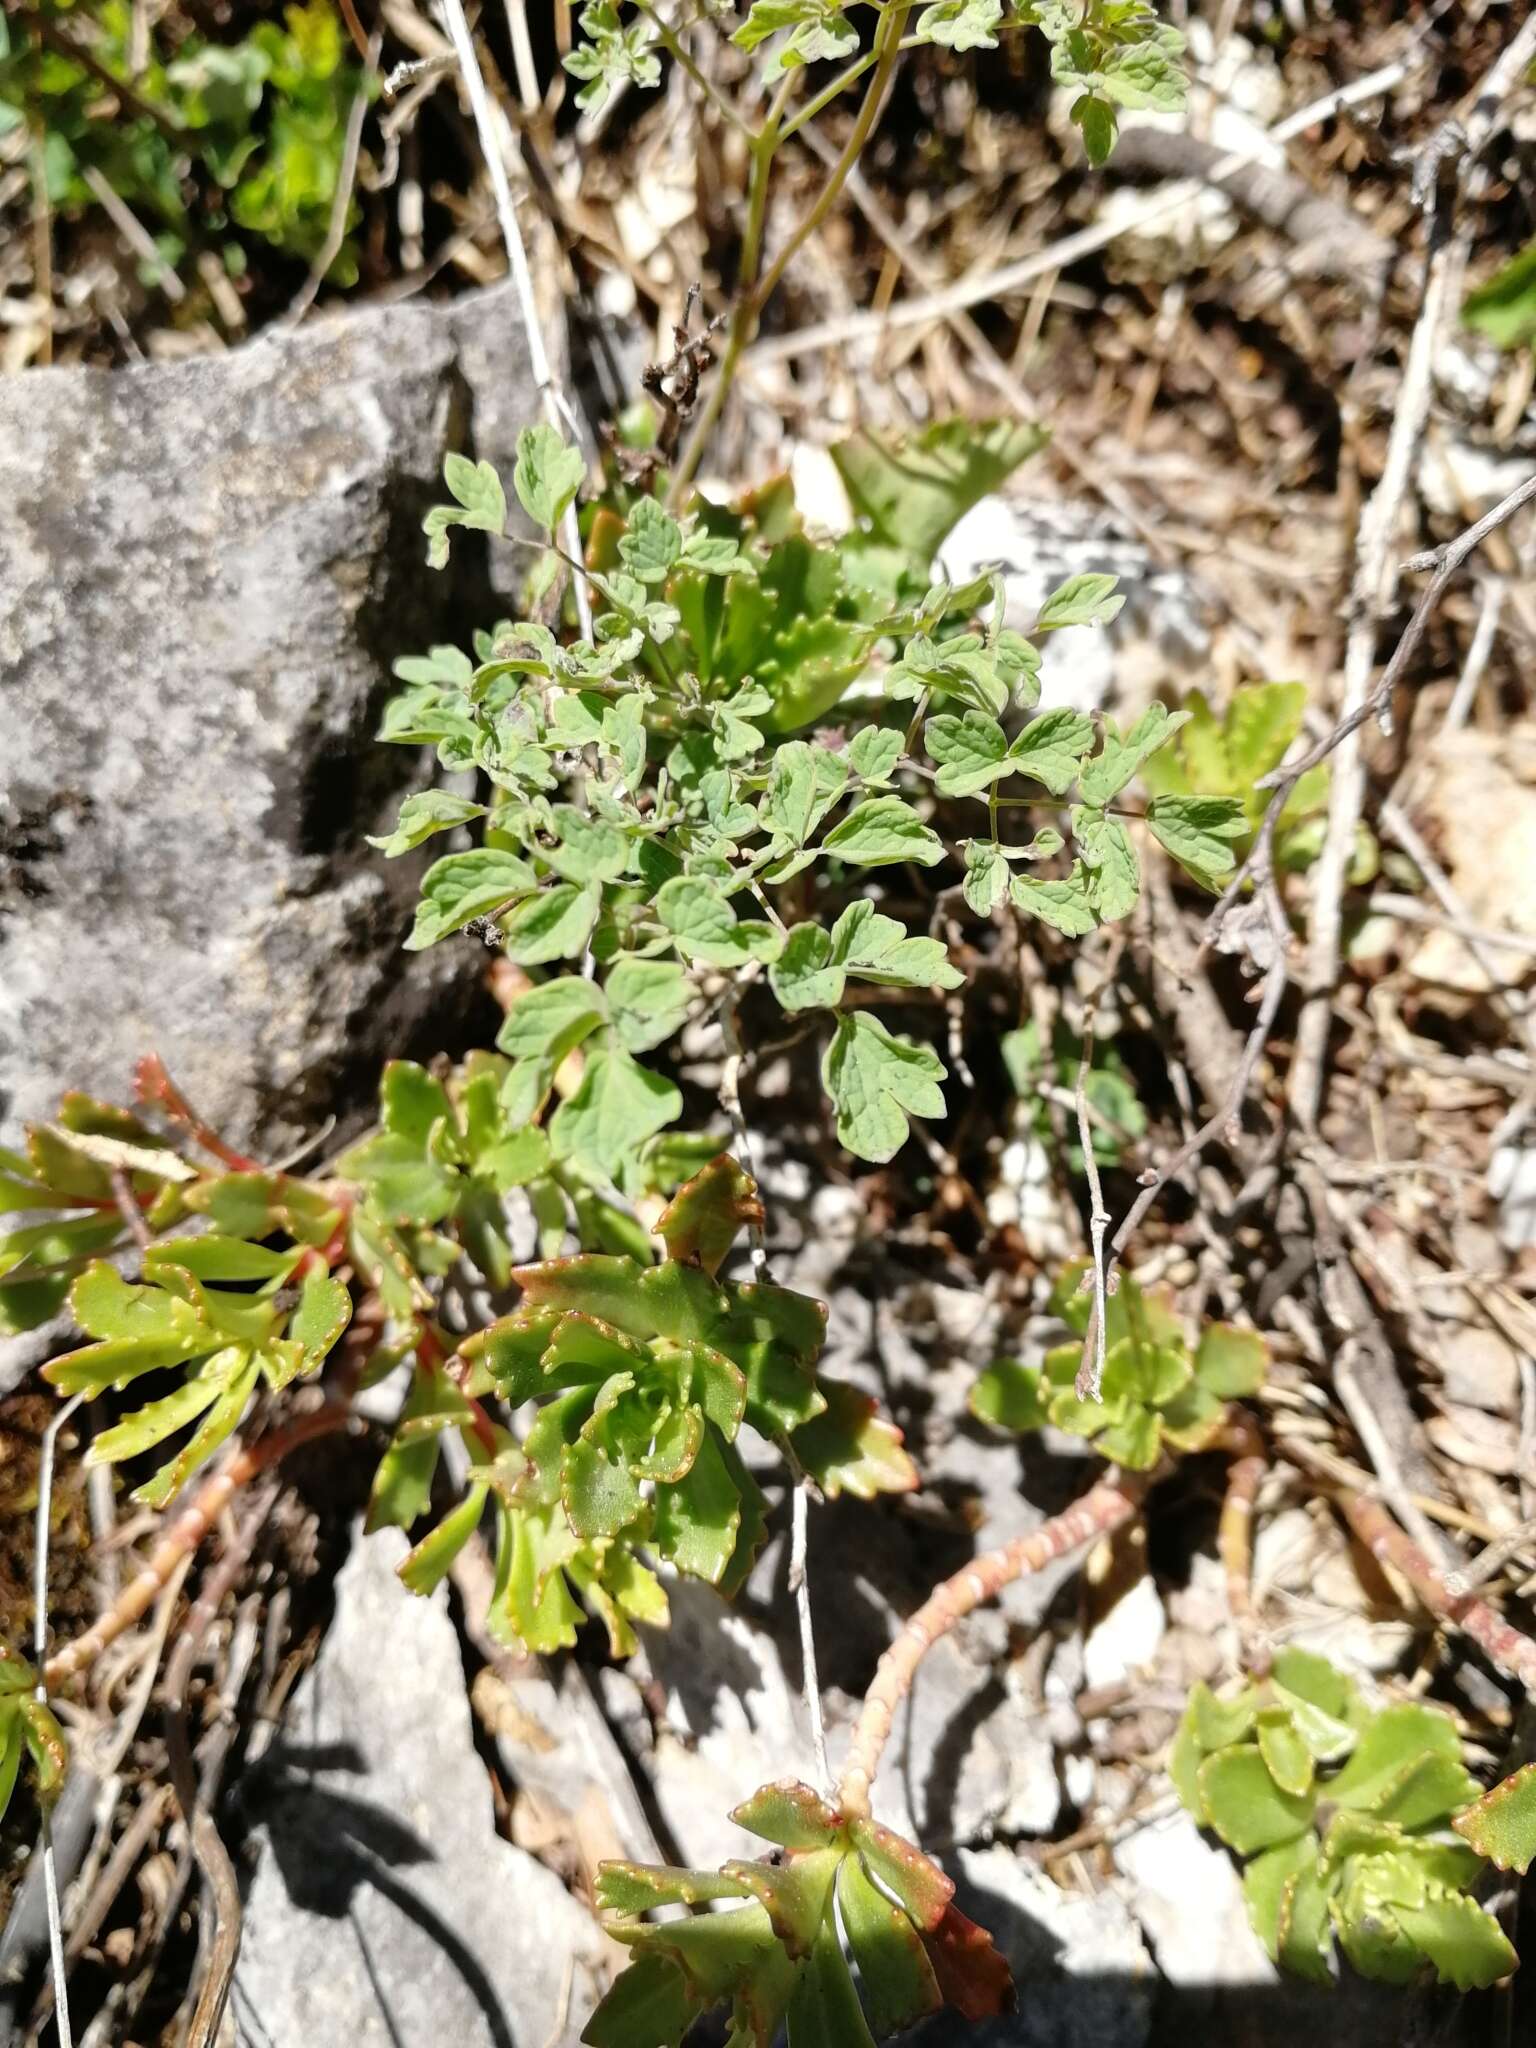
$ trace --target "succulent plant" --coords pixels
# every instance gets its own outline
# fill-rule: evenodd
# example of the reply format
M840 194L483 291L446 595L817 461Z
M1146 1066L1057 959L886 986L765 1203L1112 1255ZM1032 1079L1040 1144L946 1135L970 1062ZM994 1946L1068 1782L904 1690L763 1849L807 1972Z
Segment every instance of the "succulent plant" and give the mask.
M597 2009L581 2038L592 2048L677 2048L693 2022L718 2005L728 2009L732 2043L767 2048L785 2026L790 2048L858 2048L903 2030L948 2002L973 2021L1002 2013L1012 2005L1012 1977L988 1935L953 1906L953 1882L914 1846L868 1818L847 1819L806 1786L790 1781L763 1787L733 1812L734 1822L777 1847L765 1861L732 1861L713 1872L606 1862L597 1873L597 1904L620 1917L607 1925L633 1958ZM652 1924L638 1916L663 1905L689 1907L689 1916ZM723 1912L708 1910L720 1901L741 1901Z
M1169 1773L1185 1808L1245 1861L1243 1887L1251 1922L1274 1961L1317 1982L1331 1982L1334 1942L1360 1974L1402 1984L1427 1967L1462 1990L1493 1983L1517 1966L1515 1953L1496 1921L1468 1893L1484 1868L1481 1856L1450 1829L1479 1789L1462 1761L1461 1742L1449 1714L1417 1701L1368 1707L1354 1683L1325 1659L1296 1647L1278 1652L1268 1679L1219 1698L1201 1683L1193 1689L1169 1757Z
M1207 1447L1221 1430L1227 1401L1253 1394L1263 1381L1268 1349L1259 1333L1217 1321L1204 1325L1192 1349L1168 1292L1143 1290L1124 1273L1107 1303L1102 1399L1084 1401L1074 1389L1082 1357L1082 1341L1052 1347L1038 1367L1010 1359L998 1361L978 1378L969 1402L978 1418L1018 1433L1049 1425L1092 1441L1100 1454L1131 1470L1149 1470L1167 1448L1192 1452ZM1066 1267L1051 1297L1051 1308L1081 1339L1087 1334L1093 1297L1083 1289L1091 1269L1085 1260Z

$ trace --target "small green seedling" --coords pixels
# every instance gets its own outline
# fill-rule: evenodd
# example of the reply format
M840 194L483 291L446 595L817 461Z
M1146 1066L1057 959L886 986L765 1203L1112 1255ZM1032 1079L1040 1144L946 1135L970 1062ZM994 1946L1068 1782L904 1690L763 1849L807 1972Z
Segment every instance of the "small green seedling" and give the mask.
M999 1427L1023 1433L1049 1425L1090 1440L1103 1456L1130 1470L1150 1470L1166 1450L1194 1452L1211 1446L1223 1428L1227 1402L1256 1393L1264 1377L1268 1349L1259 1333L1222 1323L1205 1324L1196 1346L1190 1347L1168 1292L1143 1290L1124 1273L1108 1302L1102 1400L1083 1400L1074 1389L1084 1350L1080 1341L1052 1348L1038 1367L1006 1358L980 1375L969 1400L973 1414ZM1083 1286L1092 1271L1086 1261L1067 1266L1053 1293L1051 1307L1082 1340L1089 1329L1093 1297Z

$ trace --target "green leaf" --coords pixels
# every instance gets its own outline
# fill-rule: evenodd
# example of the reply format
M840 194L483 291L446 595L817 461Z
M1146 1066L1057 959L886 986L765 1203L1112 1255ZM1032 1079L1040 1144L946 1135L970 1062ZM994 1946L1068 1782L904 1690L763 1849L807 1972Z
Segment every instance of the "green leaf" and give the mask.
M436 833L459 826L485 814L485 806L440 790L425 790L407 797L402 805L394 831L386 836L367 836L367 843L392 858L410 851Z
M925 571L960 518L1049 440L1046 429L1013 419L982 423L951 418L934 424L914 435L899 437L862 430L830 450L856 512L868 520L875 536L911 556Z
M1271 1776L1282 1791L1304 1798L1312 1789L1314 1770L1313 1754L1298 1732L1288 1711L1281 1706L1261 1711L1257 1721L1257 1736L1260 1753Z
M608 1007L602 990L595 983L579 977L563 976L535 987L514 1000L495 1038L498 1049L515 1059L547 1059L557 1063L608 1019Z
M1203 1326L1195 1358L1195 1377L1208 1392L1224 1400L1241 1399L1256 1394L1264 1381L1269 1347L1257 1332L1224 1323L1209 1323Z
M243 1417L259 1377L260 1359L254 1354L235 1352L231 1357L229 1373L217 1399L207 1411L204 1420L176 1458L159 1470L150 1481L135 1489L132 1498L152 1507L164 1507L183 1487L191 1475L233 1434ZM212 1360L206 1370L213 1371L218 1361Z
M1275 1783L1257 1749L1241 1747L1220 1751L1206 1759L1199 1772L1200 1796L1210 1824L1223 1841L1244 1856L1291 1840L1310 1826L1314 1800L1286 1793Z
M830 1915L817 1930L809 1955L801 1967L787 2016L789 2048L875 2048L875 2047Z
M1244 838L1249 827L1245 807L1238 797L1153 796L1146 813L1150 830L1167 852L1196 879L1203 882L1223 876L1234 867L1236 858L1229 841Z
M610 1461L595 1445L583 1439L567 1449L561 1465L561 1498L574 1533L585 1540L617 1537L638 1515L644 1502L639 1486L626 1467Z
M616 1177L625 1159L649 1138L682 1114L682 1095L670 1081L640 1065L625 1049L615 1047L589 1054L578 1090L557 1108L549 1123L549 1136L555 1158L589 1164L610 1177Z
M697 877L679 876L664 884L656 898L656 913L687 958L722 968L741 966L754 958L771 961L779 954L781 940L771 926L759 921L739 921L732 906L715 885Z
M895 1898L918 1928L928 1933L938 1926L954 1897L955 1886L933 1861L911 1843L873 1820L855 1817L849 1830L867 1872L885 1892Z
M1078 775L1081 760L1093 743L1094 731L1092 722L1085 714L1069 709L1056 709L1043 713L1028 723L1009 748L1009 774L1025 774L1056 795L1064 795Z
M1501 1870L1527 1871L1536 1856L1536 1763L1528 1764L1488 1792L1450 1823L1475 1851Z
M1101 750L1083 769L1078 782L1083 803L1099 809L1108 804L1135 776L1143 761L1168 742L1188 720L1187 712L1170 714L1161 703L1152 703L1123 739L1113 719L1105 718Z
M932 1049L892 1035L877 1019L862 1010L842 1017L822 1063L823 1083L836 1108L838 1141L858 1156L881 1164L894 1157L909 1134L908 1116L936 1117L944 1115L945 1103L939 1083L945 1078L945 1067Z
M989 917L1008 896L1011 871L1001 849L990 842L974 840L964 844L966 871L962 892L967 905L979 917Z
M913 33L921 40L962 52L973 48L997 48L997 34L1003 15L1003 0L934 0L918 16Z
M1070 107L1070 120L1081 129L1090 164L1097 168L1103 167L1112 154L1117 136L1117 119L1113 108L1107 101L1092 94L1083 94Z
M1038 1367L1027 1366L1016 1360L1004 1359L995 1362L980 1375L972 1387L968 1405L973 1415L1002 1429L1022 1433L1044 1427L1049 1418Z
M939 764L936 785L941 795L956 797L971 796L1013 770L1008 758L1008 743L1002 727L994 718L972 708L960 714L942 713L927 721L924 728L924 743L931 758Z
M841 1817L810 1788L794 1780L781 1780L758 1789L728 1815L734 1824L766 1840L792 1850L815 1850L829 1845L840 1827Z
M493 465L486 461L474 462L453 451L444 457L444 480L457 503L452 506L437 505L429 509L422 523L428 539L428 565L437 570L446 566L449 556L449 530L454 527L477 529L500 535L505 532L506 502L500 479Z
M1439 1782L1416 1791L1411 1784L1426 1764L1439 1764L1468 1785L1467 1798L1477 1791L1462 1769L1460 1739L1450 1716L1428 1705L1404 1701L1390 1705L1374 1715L1362 1731L1353 1753L1327 1789L1335 1805L1400 1821L1404 1826L1421 1824L1392 1809L1400 1798L1408 1796L1417 1807L1426 1795L1433 1799ZM1467 1803L1455 1798L1453 1785L1451 1799L1438 1811L1449 1812L1454 1805Z
M900 796L865 798L823 839L822 850L854 865L867 867L909 861L930 867L943 859L944 849L941 840Z
M655 499L641 498L629 509L627 530L618 540L618 551L630 573L645 583L662 583L677 563L683 551L682 533L678 524Z
M527 862L500 849L484 848L447 856L436 861L423 877L414 926L405 943L405 950L421 950L477 918L496 912L537 888L537 877Z
M478 1529L489 1492L488 1484L471 1485L464 1498L412 1549L396 1568L399 1577L408 1590L419 1595L427 1595L446 1577L458 1555Z
M879 1415L874 1399L845 1384L822 1380L823 1411L793 1430L792 1441L796 1457L830 1499L846 1493L868 1501L881 1493L912 1491L918 1484L917 1469L902 1444L901 1430Z
M679 1483L658 1489L654 1505L656 1546L678 1569L715 1585L722 1581L735 1551L742 1518L741 1498L725 1459L719 1437L711 1426L689 1471Z
M1495 1919L1472 1899L1463 1895L1446 1894L1427 1898L1420 1908L1398 1906L1395 1917L1406 1935L1431 1962L1441 1980L1452 1982L1460 1991L1487 1988L1512 1972L1518 1965L1518 1956Z
M586 479L586 463L579 450L567 445L559 433L545 422L522 429L518 437L514 484L519 501L534 524L553 534Z
M854 774L867 784L879 785L889 782L904 751L904 735L898 728L868 725L855 734L848 747L848 760Z
M587 944L602 901L601 885L560 882L521 903L506 923L502 940L508 958L523 965L537 965L580 956Z
M1243 1870L1242 1885L1250 1922L1272 1961L1279 1962L1283 1915L1287 1919L1296 1883L1304 1869L1316 1869L1318 1844L1316 1837L1310 1830L1257 1855Z
M837 1877L837 1902L850 1950L858 1967L872 2033L879 2039L905 2029L940 2006L941 1996L919 1934L906 1914L879 1891L854 1856L844 1860Z
M1499 349L1521 349L1536 341L1536 239L1531 240L1484 284L1467 295L1462 308L1462 324L1488 337Z
M642 1954L620 1973L591 2016L580 2038L587 2048L636 2048L639 2043L650 2044L650 2048L678 2048L695 2018L705 2009L705 2000L695 1996L681 1967L670 1957L659 1954Z
M1034 916L1070 937L1084 936L1097 928L1098 919L1089 897L1086 870L1079 864L1069 878L1054 880L1043 880L1016 874L1011 878L1010 891L1013 902L1028 915Z
M1107 624L1117 616L1124 604L1124 597L1114 595L1118 578L1110 574L1082 573L1067 580L1044 601L1034 630L1044 632L1076 626Z
M820 1007L834 1007L842 999L846 978L844 967L833 960L833 938L818 924L805 921L793 927L785 941L779 958L769 967L769 979L774 995L785 1010L791 1012Z
M342 1283L327 1273L312 1269L305 1279L298 1304L289 1321L287 1337L303 1349L303 1371L310 1372L318 1368L350 1322L352 1311L350 1294Z
M1237 1694L1226 1697L1218 1696L1203 1682L1197 1682L1191 1691L1187 1709L1187 1715L1199 1747L1205 1754L1226 1748L1242 1741L1254 1724L1257 1708L1257 1690L1251 1685L1244 1686Z
M624 956L610 969L605 986L614 1028L625 1047L632 1052L646 1051L668 1040L684 1022L695 991L685 972L676 962L647 960Z
M1086 886L1089 903L1100 919L1111 922L1130 914L1140 894L1140 871L1136 853L1123 823L1100 812L1076 807L1072 814L1073 833L1088 872Z
M561 844L543 854L553 869L566 880L583 884L615 880L622 875L629 859L629 845L623 833L607 822L589 817L571 805L560 805L552 813Z
M847 761L827 748L802 741L788 741L774 749L769 787L763 802L763 819L795 847L804 846L847 785Z
M670 1259L696 1265L713 1277L742 1229L763 1225L764 1213L755 1181L730 1154L721 1153L678 1189L654 1225L654 1232L665 1241Z

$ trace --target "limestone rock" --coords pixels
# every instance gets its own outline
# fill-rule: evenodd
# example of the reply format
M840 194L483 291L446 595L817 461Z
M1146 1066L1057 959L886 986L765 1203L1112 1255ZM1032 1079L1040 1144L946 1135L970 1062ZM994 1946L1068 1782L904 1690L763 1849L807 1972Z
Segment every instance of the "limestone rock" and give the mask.
M391 1529L357 1540L336 1585L336 1615L316 1663L298 1689L285 1729L242 1794L259 1823L260 1858L248 1895L232 2005L241 2044L453 2043L455 2048L572 2048L603 1987L604 1938L590 1914L540 1862L497 1836L489 1780L474 1745L459 1645L442 1591L428 1601L408 1595L393 1573L406 1539Z
M500 611L483 548L459 546L447 573L427 570L419 520L438 495L443 453L460 447L510 470L517 429L537 408L510 288L438 305L420 302L354 313L221 355L121 370L39 369L0 382L0 436L13 486L0 513L0 1118L7 1141L69 1086L126 1100L138 1056L156 1049L202 1112L230 1136L275 1154L371 1096L382 1058L471 1034L479 962L470 943L402 955L421 868L434 850L388 863L364 844L427 773L422 756L372 741L393 658L493 622Z

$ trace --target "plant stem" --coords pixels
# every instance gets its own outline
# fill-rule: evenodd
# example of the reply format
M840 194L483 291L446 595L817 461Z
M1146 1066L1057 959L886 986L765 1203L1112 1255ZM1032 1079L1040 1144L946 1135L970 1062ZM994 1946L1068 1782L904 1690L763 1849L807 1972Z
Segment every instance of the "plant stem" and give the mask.
M672 57L687 73L708 101L725 120L750 139L753 133L748 124L706 75L687 49L680 35L661 18L659 12L649 9L650 17L659 41Z
M1218 1525L1217 1546L1225 1577L1228 1606L1242 1641L1244 1664L1251 1670L1267 1669L1268 1658L1255 1641L1255 1620L1251 1587L1253 1510L1259 1486L1268 1467L1262 1438L1250 1418L1241 1409L1230 1409L1221 1447L1233 1456Z
M911 1687L918 1665L931 1647L977 1607L1008 1586L1123 1525L1136 1513L1154 1475L1111 1471L1077 1502L1031 1533L975 1560L940 1585L911 1617L883 1655L865 1699L839 1783L838 1803L845 1814L867 1816L871 1787L899 1705Z
M1377 1560L1390 1565L1406 1579L1425 1609L1459 1629L1477 1643L1494 1666L1522 1684L1530 1695L1536 1696L1536 1641L1518 1631L1485 1602L1473 1596L1453 1594L1443 1573L1392 1519L1381 1502L1348 1488L1340 1488L1334 1496L1353 1529Z
M759 282L758 278L772 159L784 138L783 117L796 75L787 72L752 147L747 226L743 243L739 297L718 372L674 472L670 501L674 508L682 502L730 391L745 348L752 339L763 309L799 249L830 212L869 138L879 114L901 47L901 35L912 0L892 0L880 20L869 57L875 71L848 140L818 197ZM856 68L844 77L845 84L858 74Z
M86 1668L146 1612L181 1561L197 1547L238 1489L303 1443L350 1426L354 1419L348 1406L332 1402L239 1449L218 1472L211 1476L161 1537L144 1568L123 1589L115 1603L90 1629L67 1645L44 1665L43 1678L49 1691L56 1691Z

